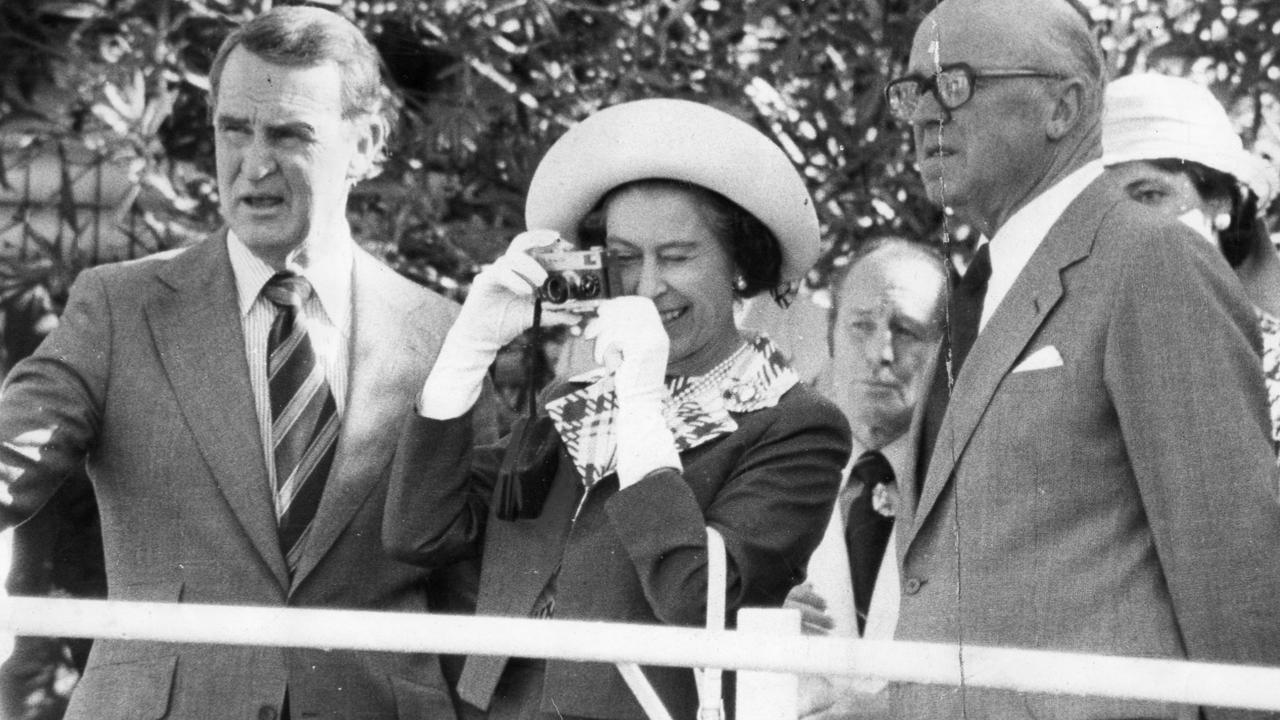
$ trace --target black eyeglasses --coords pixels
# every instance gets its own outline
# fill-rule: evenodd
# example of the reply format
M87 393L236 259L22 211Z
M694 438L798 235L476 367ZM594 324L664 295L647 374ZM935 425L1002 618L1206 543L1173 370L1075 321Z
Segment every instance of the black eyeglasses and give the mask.
M956 63L940 67L936 73L927 76L918 74L903 76L892 81L884 88L891 115L897 120L910 122L926 92L932 92L946 115L943 120L950 120L950 112L962 106L972 98L976 80L1022 78L1047 78L1062 79L1064 75L1028 69L1016 69L985 72L976 71L966 63Z

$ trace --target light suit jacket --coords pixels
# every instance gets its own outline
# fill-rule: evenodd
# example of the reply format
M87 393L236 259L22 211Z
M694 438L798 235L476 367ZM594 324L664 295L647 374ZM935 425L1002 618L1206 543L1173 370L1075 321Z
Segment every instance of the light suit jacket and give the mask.
M1125 196L1119 184L1104 174L1077 197L1050 231L978 337L955 384L927 473L913 467L903 475L904 506L898 521L902 600L897 638L1280 665L1280 525L1255 321L1240 285L1217 251L1180 223L1162 219ZM968 718L1044 718L1195 717L1196 709L927 686L901 686L896 693L901 718L960 717L962 703ZM1018 372L1022 360L1051 346L1063 359L1059 366ZM920 402L913 429L918 439L924 401Z
M297 574L290 580L278 541L266 464L250 383L236 293L223 233L185 251L84 271L75 284L61 325L30 358L13 368L0 401L0 522L9 526L33 514L69 472L86 461L100 507L110 599L124 600L423 611L428 573L385 557L380 542L387 473L399 427L407 416L456 311L452 303L408 281L358 249L354 261L350 383L333 467ZM452 718L453 713L436 656L98 640L67 712L70 720L124 718L275 718L287 689L293 718Z

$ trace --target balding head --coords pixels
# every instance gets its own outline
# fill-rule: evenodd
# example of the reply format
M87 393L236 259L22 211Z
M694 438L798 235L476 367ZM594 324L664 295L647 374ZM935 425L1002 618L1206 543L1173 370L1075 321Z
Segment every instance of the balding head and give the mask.
M906 431L913 410L922 391L926 367L941 335L942 298L947 279L941 257L930 248L901 238L889 237L869 242L852 259L844 275L833 279L834 300L830 335L832 358L830 378L832 398L846 414L860 445L870 448L883 447Z
M930 93L912 117L921 171L932 201L951 206L990 235L1018 208L1085 162L1100 156L1100 125L1104 68L1099 47L1085 20L1067 0L946 0L927 16L916 33L910 60L910 74L931 78L941 69L963 63L977 74L970 100L948 114Z

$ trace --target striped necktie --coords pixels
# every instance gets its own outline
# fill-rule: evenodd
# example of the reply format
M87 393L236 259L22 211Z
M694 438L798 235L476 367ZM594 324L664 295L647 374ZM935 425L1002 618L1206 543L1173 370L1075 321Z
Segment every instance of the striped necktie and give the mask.
M280 541L291 574L296 571L310 526L319 504L333 459L339 427L336 405L321 363L317 361L301 312L303 303L313 292L305 277L282 271L273 276L264 287L263 296L278 308L268 336L268 379L272 426L271 433L276 474L275 505Z

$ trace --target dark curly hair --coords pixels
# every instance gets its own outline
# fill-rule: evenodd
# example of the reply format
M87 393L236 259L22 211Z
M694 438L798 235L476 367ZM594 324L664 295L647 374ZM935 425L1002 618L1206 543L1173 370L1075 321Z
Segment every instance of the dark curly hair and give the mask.
M734 287L734 295L741 298L752 297L769 290L776 301L781 302L786 293L781 277L782 249L775 235L756 217L726 197L703 186L680 180L659 178L632 181L615 187L602 197L580 223L579 237L585 246L603 245L605 241L606 212L609 202L623 190L638 187L672 187L689 193L697 199L718 239L728 253L735 268L745 281L745 288Z
M1231 223L1224 229L1218 231L1218 241L1222 254L1233 268L1238 267L1247 260L1255 245L1259 233L1267 235L1267 229L1259 211L1257 195L1245 188L1231 175L1192 161L1175 158L1162 158L1149 161L1151 165L1171 174L1183 174L1189 179L1199 195L1206 201L1217 199L1227 199L1231 206Z

